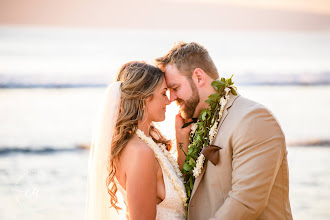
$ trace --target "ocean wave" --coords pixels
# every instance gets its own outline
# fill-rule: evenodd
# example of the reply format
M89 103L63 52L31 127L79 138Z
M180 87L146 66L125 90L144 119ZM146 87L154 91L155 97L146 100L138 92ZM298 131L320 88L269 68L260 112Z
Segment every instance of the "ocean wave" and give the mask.
M289 146L293 146L310 147L316 146L323 147L330 147L330 139L305 139L307 140L302 140L288 141L287 144Z
M27 74L23 75L19 74L0 73L0 88L73 88L96 87L106 87L111 80L111 78L108 73L99 73L91 75L82 74L80 75L72 75L60 73L52 75L42 74ZM234 78L235 82L239 85L248 85L252 86L265 85L279 85L283 86L298 85L330 85L330 72L326 71L323 72L297 73L277 74L279 73L268 74L252 73L235 75Z
M50 154L68 152L74 152L86 150L84 147L79 146L75 146L75 147L68 148L48 147L5 147L1 147L0 150L0 156L4 156L10 154L41 154L39 155L46 154Z
M79 76L67 74L60 73L52 75L46 74L27 74L23 75L19 74L8 74L0 73L0 88L69 88L92 87L106 87L110 79L108 77L109 74L103 73L95 74L91 75L81 74Z

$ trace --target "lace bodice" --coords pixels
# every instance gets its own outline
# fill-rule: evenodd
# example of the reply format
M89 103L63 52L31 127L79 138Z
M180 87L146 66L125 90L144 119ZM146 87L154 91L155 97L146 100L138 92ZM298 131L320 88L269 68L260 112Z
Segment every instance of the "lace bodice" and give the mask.
M156 220L184 220L185 218L185 209L178 193L175 189L174 186L167 175L162 166L162 163L159 163L161 167L163 175L163 177L165 188L165 198L162 202L158 204L156 208L157 208ZM124 188L119 184L117 180L116 179L118 189L122 195L124 199L124 201L127 207L127 194ZM173 167L168 162L167 166L170 166L173 171L174 172L175 172Z

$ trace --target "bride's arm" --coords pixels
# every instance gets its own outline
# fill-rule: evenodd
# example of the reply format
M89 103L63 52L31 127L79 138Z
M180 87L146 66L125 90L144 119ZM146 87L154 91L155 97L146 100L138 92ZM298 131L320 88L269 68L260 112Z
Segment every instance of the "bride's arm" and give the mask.
M155 158L154 153L147 145L138 143L132 149L130 153L130 159L127 165L126 176L126 186L128 205L128 209L130 220L154 220L156 217L157 179L157 168L155 162L156 162Z
M186 156L185 155L188 151L189 142L189 138L191 127L191 125L187 126L188 127L182 128L185 122L184 121L179 112L179 114L176 115L175 122L176 141L178 156L177 160L180 167L180 169L182 169L185 161Z

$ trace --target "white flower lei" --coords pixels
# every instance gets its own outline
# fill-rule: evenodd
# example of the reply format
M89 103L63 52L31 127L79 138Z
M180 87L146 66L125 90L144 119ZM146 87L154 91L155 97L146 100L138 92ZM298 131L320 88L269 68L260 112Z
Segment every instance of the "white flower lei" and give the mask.
M181 179L182 175L181 170L180 172L179 166L172 155L171 156L164 145L161 146L161 148L155 143L151 137L147 137L144 133L144 132L139 129L137 129L136 134L139 138L145 142L154 152L155 156L161 165L164 171L167 175L177 191L178 192L183 204L186 206L187 196L185 190L185 188ZM170 168L171 164L174 169L174 171Z
M229 96L230 88L225 88L225 90L226 94L222 97L221 96L220 103L221 107L220 108L219 115L217 120L211 128L209 132L209 135L210 145L213 144L214 141L214 137L217 135L218 131L218 124L220 121L222 117L225 105L226 105L229 99ZM200 174L203 168L204 163L205 159L205 156L201 153L197 159L196 161L196 165L193 170L193 174L196 179ZM191 134L189 135L193 136L197 127L197 123L196 122L193 126L192 124Z
M176 160L172 154L167 150L165 145L163 144L158 145L160 146L160 147L163 151L165 155L166 156L173 167L178 177L183 181L183 176L178 164Z

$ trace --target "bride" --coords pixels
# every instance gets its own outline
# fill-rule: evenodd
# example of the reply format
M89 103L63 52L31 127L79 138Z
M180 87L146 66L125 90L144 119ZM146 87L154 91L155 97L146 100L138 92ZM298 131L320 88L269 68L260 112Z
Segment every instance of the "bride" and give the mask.
M132 220L140 219L179 220L185 219L185 203L187 199L178 164L169 152L171 144L152 123L163 121L165 117L166 106L170 103L166 94L167 88L163 72L159 69L143 62L131 62L126 64L120 69L115 82L108 86L93 136L89 161L88 180L87 206L86 215L88 220L110 220L110 206L114 207L117 211L122 208L126 209L126 218ZM117 190L121 193L126 207L118 207ZM186 134L189 135L190 128L186 128Z

